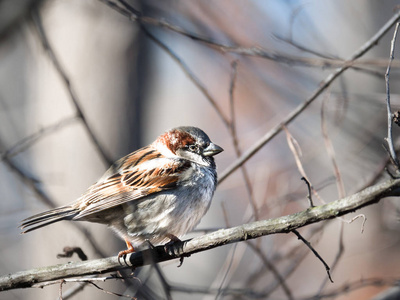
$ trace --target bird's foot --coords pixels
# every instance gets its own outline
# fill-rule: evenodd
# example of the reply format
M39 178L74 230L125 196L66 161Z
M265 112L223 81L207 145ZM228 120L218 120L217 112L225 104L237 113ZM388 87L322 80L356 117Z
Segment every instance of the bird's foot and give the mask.
M164 249L167 254L171 256L179 257L180 259L180 263L178 267L182 266L185 257L189 257L190 255L186 254L182 254L183 250L184 242L183 242L177 237L171 234L168 234L167 237L170 238L170 242L169 242L164 245Z
M118 255L118 262L119 262L121 266L122 264L120 260L122 256L125 264L125 265L129 265L128 264L126 260L126 255L131 253L135 252L135 250L131 243L129 241L125 240L127 247L127 249L119 252Z

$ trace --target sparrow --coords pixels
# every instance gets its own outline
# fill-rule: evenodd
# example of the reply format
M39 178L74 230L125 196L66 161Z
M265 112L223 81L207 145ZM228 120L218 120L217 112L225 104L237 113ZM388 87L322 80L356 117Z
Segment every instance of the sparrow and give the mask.
M152 143L116 161L95 184L89 187L83 195L71 204L46 211L32 216L23 220L20 226L23 234L62 220L79 221L85 221L105 224L117 233L126 243L127 249L119 252L118 259L126 254L135 252L135 248L148 241L153 245L176 241L196 226L209 208L217 183L216 165L213 156L223 151L221 147L213 143L204 131L196 127L178 127L170 130L161 135Z

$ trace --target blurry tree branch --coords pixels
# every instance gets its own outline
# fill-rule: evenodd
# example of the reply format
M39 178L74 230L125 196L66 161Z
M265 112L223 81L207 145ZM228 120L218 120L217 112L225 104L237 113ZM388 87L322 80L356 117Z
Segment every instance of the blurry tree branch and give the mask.
M342 59L334 57L326 57L313 58L289 55L291 54L277 53L257 46L251 47L247 47L235 45L228 45L215 41L210 38L191 33L180 27L163 20L146 16L143 16L141 12L135 9L124 0L120 0L116 2L108 0L99 0L128 18L142 25L150 25L166 29L196 41L201 42L221 52L228 52L246 56L253 56L292 65L308 66L322 68L336 68L341 67L345 64L348 64L348 67L363 66L387 67L387 61L384 59L368 59L353 61L346 61ZM394 67L400 67L400 62L394 62ZM393 15L398 17L400 13ZM281 37L276 37L280 39L285 40ZM319 54L315 53L315 55L320 56Z
M378 32L367 41L345 61L339 59L339 64L331 65L325 62L318 67L338 66L336 70L320 83L318 88L314 91L312 95L290 113L281 123L277 125L268 132L229 166L219 177L220 183L241 166L279 133L298 116L316 99L345 71L353 66L356 60L362 56L375 46L378 42L400 18L400 11L397 11L378 31ZM304 58L299 58L287 57L280 54L270 53L265 50L258 47L251 47L249 48L237 46L229 46L218 43L207 38L190 33L179 27L162 20L144 16L137 10L123 0L115 2L108 0L99 0L133 21L138 22L149 36L148 30L143 25L147 24L164 28L185 36L194 40L204 43L221 51L234 53L242 55L262 57L276 61L291 64L304 60ZM230 124L221 112L220 115L225 124ZM150 35L159 45L162 42ZM198 84L198 79L193 81ZM331 59L324 59L331 61ZM171 51L166 52L171 53Z
M68 117L61 120L56 123L42 128L36 132L22 139L2 153L0 155L0 161L4 161L7 157L9 159L21 153L26 150L32 146L37 142L48 135L49 135L58 131L62 128L71 125L79 119L74 116L72 117Z
M220 176L219 182L221 182L242 165L263 147L267 143L279 133L283 130L284 126L286 126L290 123L308 107L324 90L330 86L332 82L351 66L354 61L366 53L377 44L379 40L383 37L394 24L400 20L400 10L378 30L378 32L359 48L342 66L338 68L325 79L321 82L319 86L309 98L302 103L283 119L281 123L277 125L268 132L258 141L245 152L224 171Z
M101 145L92 128L88 122L86 117L81 107L80 102L72 85L71 81L52 48L52 47L48 39L44 28L42 22L39 10L35 8L31 12L31 17L34 25L33 27L37 32L42 45L49 58L52 62L57 72L60 76L68 92L73 105L76 111L76 115L82 122L87 133L93 144L96 148L100 156L106 167L110 166L114 162L109 156Z
M215 248L220 246L278 233L287 233L304 226L350 213L365 206L378 202L382 198L393 195L400 186L400 179L389 179L389 180L367 188L357 193L342 199L323 205L315 207L290 215L268 220L258 221L226 229L221 229L217 231L179 243L175 243L167 247L161 246L128 255L129 266L134 268L148 264L161 262ZM39 268L7 275L0 277L0 291L19 288L38 287L41 283L73 277L97 274L115 271L126 267L119 264L116 256L103 259L57 265Z

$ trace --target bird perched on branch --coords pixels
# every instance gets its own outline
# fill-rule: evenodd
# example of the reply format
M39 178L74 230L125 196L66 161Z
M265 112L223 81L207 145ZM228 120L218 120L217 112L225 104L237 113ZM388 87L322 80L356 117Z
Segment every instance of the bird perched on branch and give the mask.
M211 142L208 136L201 129L194 127L177 127L166 132L158 137L153 143L134 152L122 158L113 164L100 179L93 185L79 198L71 204L40 213L23 220L21 226L22 234L62 220L81 221L86 221L105 224L112 229L126 242L127 250L119 252L118 258L133 252L135 248L147 240L153 244L160 244L177 240L197 225L208 209L217 184L217 178L216 167L213 156L223 151L221 147Z

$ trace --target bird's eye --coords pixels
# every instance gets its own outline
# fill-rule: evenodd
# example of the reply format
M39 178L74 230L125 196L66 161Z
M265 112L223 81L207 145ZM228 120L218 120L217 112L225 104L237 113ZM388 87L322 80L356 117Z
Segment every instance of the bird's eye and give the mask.
M193 144L192 145L188 145L188 149L193 152L197 152L198 148L197 145Z

